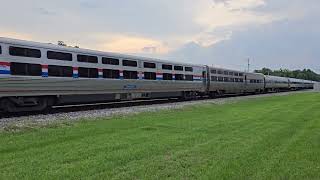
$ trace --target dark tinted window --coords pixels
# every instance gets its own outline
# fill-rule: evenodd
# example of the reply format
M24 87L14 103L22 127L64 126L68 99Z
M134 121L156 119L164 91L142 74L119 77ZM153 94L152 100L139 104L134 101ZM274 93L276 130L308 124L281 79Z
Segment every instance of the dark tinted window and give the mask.
M77 55L77 61L80 62L94 63L98 63L98 57L94 56L82 55Z
M33 76L41 76L42 74L42 69L41 65L37 64L32 64L20 63L16 63L12 62L10 67L11 73L12 75L16 75Z
M144 68L156 68L156 64L154 63L144 62Z
M193 75L185 75L185 80L188 81L193 81Z
M193 67L185 67L185 71L189 72L193 72Z
M123 66L137 67L137 61L125 60L123 60Z
M163 80L172 80L173 79L173 75L168 73L163 73Z
M88 78L98 78L98 69L94 68L87 68L79 67L78 71L79 75L79 77Z
M184 80L184 75L182 74L175 74L175 80Z
M106 78L114 79L118 79L120 78L120 74L119 70L104 69L103 72L103 77Z
M47 58L50 59L58 60L67 61L72 61L72 54L70 53L57 52L53 51L48 51L47 54Z
M211 76L211 81L218 81L218 78L215 76Z
M162 69L167 70L172 70L172 65L164 64L162 65Z
M49 65L48 68L48 74L49 76L62 77L72 77L73 75L73 68L71 67L63 66L59 66Z
M183 71L183 66L174 66L174 70L181 71Z
M138 73L135 71L123 71L123 75L124 79L138 79Z
M119 59L111 58L107 58L103 57L102 60L102 64L118 65L119 65Z
M0 45L0 54L2 54L2 47Z
M217 74L217 70L211 70L212 75L213 74Z
M149 80L156 80L156 73L152 72L144 72L144 79Z
M37 49L24 48L20 47L16 47L10 46L9 49L9 54L13 56L29 57L34 58L41 58L41 51Z

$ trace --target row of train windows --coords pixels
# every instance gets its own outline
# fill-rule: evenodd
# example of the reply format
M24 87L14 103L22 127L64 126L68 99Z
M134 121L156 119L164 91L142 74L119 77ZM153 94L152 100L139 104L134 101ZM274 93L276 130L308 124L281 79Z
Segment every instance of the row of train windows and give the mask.
M41 65L37 64L15 63L11 63L10 69L12 75L35 76L42 76L42 69ZM48 76L59 77L73 77L73 67L62 66L48 65ZM98 78L99 74L98 69L94 68L88 68L78 67L78 76L85 78ZM103 78L118 79L120 78L120 71L118 70L107 69L103 69ZM123 79L138 79L138 72L134 71L123 71ZM193 75L175 74L175 80L180 80L193 81ZM151 80L156 80L156 73L152 72L144 72L144 79ZM163 80L173 80L173 74L167 73L163 73Z
M211 74L222 74L232 76L238 76L242 77L243 75L243 73L232 72L228 71L216 70L211 70Z
M250 83L263 83L263 80L252 80L251 78Z
M41 58L41 51L37 49L36 49L17 47L10 46L9 49L9 54L12 56L26 57L37 58ZM58 52L54 51L47 51L47 58L53 60L71 61L73 60L72 55L71 53ZM92 63L98 63L98 57L96 56L82 55L77 55L77 61L79 62ZM102 57L102 64L115 65L119 65L120 63L119 59L113 58ZM162 64L162 69L166 70L170 70L183 71L183 66L175 66L166 64ZM137 61L127 60L122 60L123 66L136 67L138 66ZM156 64L154 63L144 62L144 68L151 68L155 69L156 68ZM191 67L185 67L185 71L189 72L193 72L193 68ZM1 46L0 48L0 54L1 52Z
M211 76L211 81L220 82L243 82L245 81L241 78L235 78L221 77Z

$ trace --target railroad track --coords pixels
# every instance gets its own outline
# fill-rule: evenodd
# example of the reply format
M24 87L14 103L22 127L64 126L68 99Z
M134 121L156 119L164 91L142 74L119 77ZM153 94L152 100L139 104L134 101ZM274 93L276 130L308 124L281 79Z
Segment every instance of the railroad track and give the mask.
M71 112L88 111L92 110L111 109L126 107L129 107L145 105L161 104L181 102L183 100L181 100L177 98L173 98L171 99L159 99L145 100L125 101L118 102L98 103L86 104L68 105L54 106L50 109L43 112L27 112L11 113L7 113L0 111L0 118L10 118L27 116L40 115L52 114L65 113ZM196 99L199 100L201 99Z
M83 104L71 105L53 106L52 108L42 112L28 112L10 113L0 112L0 119L5 118L15 118L27 116L42 115L52 115L62 113L78 112L85 111L97 110L110 109L114 109L127 107L142 106L150 105L163 104L167 104L180 102L187 101L197 101L201 100L218 99L230 97L243 96L250 96L248 95L241 94L243 95L236 94L238 95L226 95L213 98L205 97L198 97L197 99L189 100L184 100L177 98L163 99L141 100L127 101L115 102L99 103ZM259 95L265 95L263 94L256 94ZM271 94L273 93L269 93L267 94Z

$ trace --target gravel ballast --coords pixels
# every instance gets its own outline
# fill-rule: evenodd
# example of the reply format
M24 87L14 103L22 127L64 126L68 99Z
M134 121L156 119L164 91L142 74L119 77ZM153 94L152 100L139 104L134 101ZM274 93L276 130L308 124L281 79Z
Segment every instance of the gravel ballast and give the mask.
M193 101L180 102L163 104L145 105L140 106L126 107L110 109L104 109L85 111L72 112L62 113L43 115L35 115L19 117L8 118L4 118L0 119L0 129L5 129L11 127L24 127L43 126L48 125L59 122L73 122L85 119L92 120L97 118L108 117L110 118L114 116L124 115L131 115L140 113L145 112L156 112L160 110L168 110L179 109L183 108L187 106L209 104L214 104L218 105L237 102L242 100L253 99L264 97L277 96L284 96L292 94L300 93L305 92L314 92L312 91L301 91L297 92L288 92L268 94L247 96L230 97L224 98L213 99Z

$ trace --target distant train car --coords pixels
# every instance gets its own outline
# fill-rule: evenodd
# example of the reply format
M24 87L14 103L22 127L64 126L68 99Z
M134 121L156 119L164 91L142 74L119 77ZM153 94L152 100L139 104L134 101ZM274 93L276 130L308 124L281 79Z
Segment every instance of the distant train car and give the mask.
M264 76L263 74L253 73L244 73L245 75L245 92L250 93L260 93L264 92Z
M290 89L289 78L284 77L270 76L265 76L265 91L268 92L282 91L286 91Z
M292 78L289 78L289 83L291 91L292 90L296 90L307 89L307 87L304 82L304 80Z
M239 94L244 92L245 90L245 86L244 82L245 80L245 76L243 72L221 68L209 67L209 72L208 70L210 80L209 85L209 89L210 95L215 96L215 95L232 94Z
M5 38L0 38L0 107L10 112L42 110L49 106L56 104L68 104L73 103L127 100L145 98L184 97L193 97L200 93L204 93L206 85L203 77L206 73L206 67L202 65L198 65L165 61L149 58L144 58L90 50L24 41Z
M260 74L253 73L249 73L238 71L227 69L220 68L210 67L208 72L210 75L209 74L210 79L209 92L212 96L216 95L231 94L254 93L259 93L264 91L264 75Z

